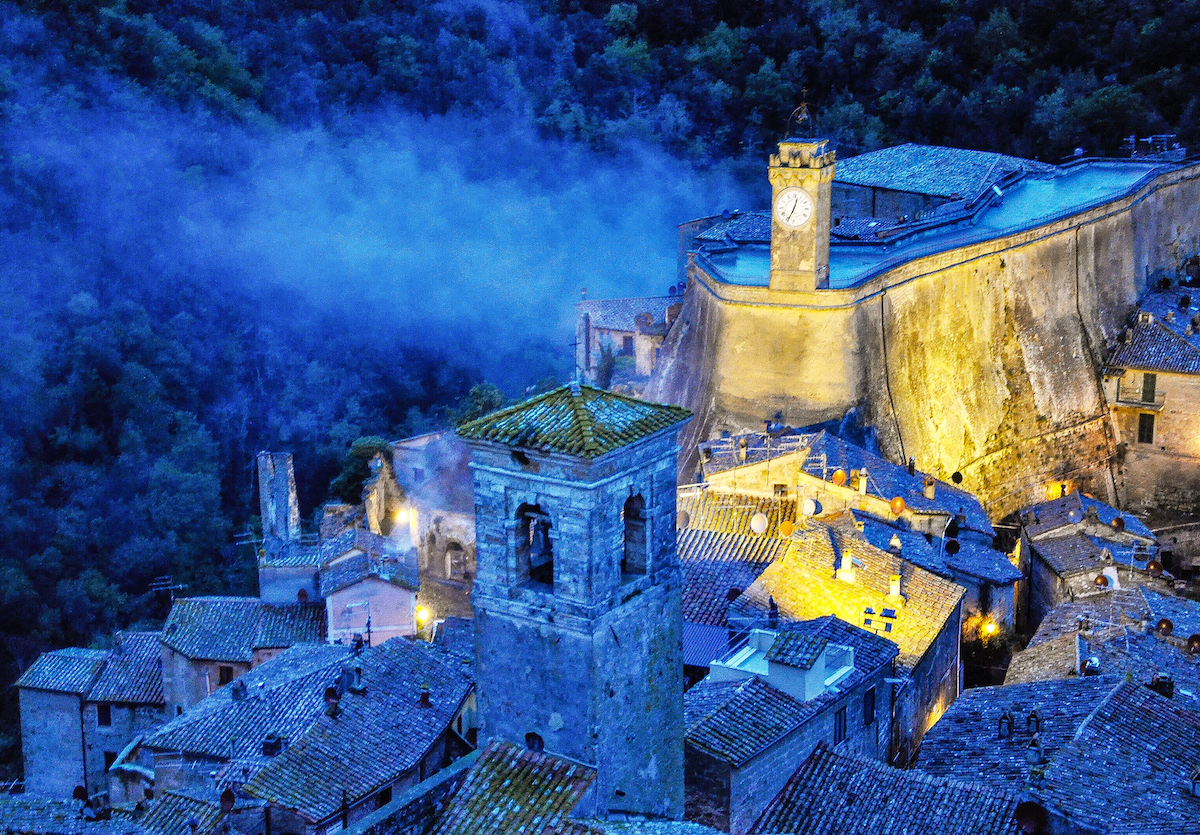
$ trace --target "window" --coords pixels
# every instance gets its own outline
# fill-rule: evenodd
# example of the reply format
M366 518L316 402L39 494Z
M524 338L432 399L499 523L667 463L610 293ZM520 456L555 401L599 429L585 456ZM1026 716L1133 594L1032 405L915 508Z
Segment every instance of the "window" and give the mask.
M1141 401L1147 403L1154 403L1156 394L1156 374L1152 373L1145 373L1143 376L1142 392Z
M97 725L104 727L111 726L112 721L111 710L111 705L107 704L99 704L96 706L97 716Z
M233 676L234 671L232 666L224 665L218 665L218 673L219 685L226 685L233 681L234 675Z
M847 709L844 705L836 711L834 725L834 745L844 742L846 738L847 722Z
M873 687L864 692L863 705L863 725L868 726L875 722L876 692Z
M376 809L381 808L391 802L392 798L392 786L386 786L377 793L375 801Z
M632 336L624 336L622 339L622 349L621 353L625 355L632 355L634 351L634 344Z
M465 550L462 545L455 541L450 541L446 547L445 558L447 579L454 581L464 581L467 568L467 559Z
M550 517L537 505L523 504L518 508L516 538L518 572L533 582L552 587L554 582L554 563L550 531L552 527Z
M622 513L624 525L624 541L621 568L622 574L646 574L646 536L645 501L639 493L631 497L625 502Z
M1138 427L1138 443L1149 444L1154 443L1155 415L1146 413L1139 414Z
M104 767L106 771L116 762L117 756L117 752L111 751L104 751Z

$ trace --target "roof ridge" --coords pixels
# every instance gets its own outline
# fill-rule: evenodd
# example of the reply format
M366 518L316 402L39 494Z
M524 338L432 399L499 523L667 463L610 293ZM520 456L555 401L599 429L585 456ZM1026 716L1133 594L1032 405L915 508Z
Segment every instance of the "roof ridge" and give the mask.
M1160 317L1154 315L1151 325L1156 326L1180 342L1187 346L1188 350L1200 355L1200 349L1190 341L1167 326Z
M1115 696L1127 683L1125 680L1120 680L1087 716L1077 729L1072 738L1072 742L1077 741L1092 721L1098 714Z
M580 426L583 436L583 450L585 454L597 451L601 447L595 436L594 421L591 413L584 403L584 386L580 384L573 384L565 388L570 400L571 408Z

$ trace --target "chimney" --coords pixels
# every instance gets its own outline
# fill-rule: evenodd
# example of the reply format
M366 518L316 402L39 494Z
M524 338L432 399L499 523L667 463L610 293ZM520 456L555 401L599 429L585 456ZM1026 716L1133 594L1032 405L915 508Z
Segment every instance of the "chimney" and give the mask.
M432 708L430 685L426 683L421 686L419 703L419 707L424 708Z
M923 492L925 498L932 501L935 497L936 491L936 480L931 476L927 475L925 478Z
M366 693L366 686L362 676L362 670L361 666L356 666L353 671L353 678L347 689L352 693L360 695Z
M890 575L889 588L889 592L885 599L891 605L897 608L903 607L906 600L902 593L902 582L901 575L897 574Z
M868 478L868 472L865 467L860 471L858 487L861 494L867 494Z
M335 687L331 686L326 689L324 694L325 710L326 715L332 718L337 718L341 712L339 705L340 699L340 691Z
M910 476L914 476L916 474L915 459L914 457L909 457L907 469Z

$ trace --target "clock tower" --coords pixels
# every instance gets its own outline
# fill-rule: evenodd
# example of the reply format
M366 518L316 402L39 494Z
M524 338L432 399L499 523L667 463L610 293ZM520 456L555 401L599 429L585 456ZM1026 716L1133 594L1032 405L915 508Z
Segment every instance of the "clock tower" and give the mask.
M828 139L792 139L779 142L778 152L770 157L769 176L772 187L772 213L770 289L812 291L828 283L832 184L835 168L835 152L828 147Z

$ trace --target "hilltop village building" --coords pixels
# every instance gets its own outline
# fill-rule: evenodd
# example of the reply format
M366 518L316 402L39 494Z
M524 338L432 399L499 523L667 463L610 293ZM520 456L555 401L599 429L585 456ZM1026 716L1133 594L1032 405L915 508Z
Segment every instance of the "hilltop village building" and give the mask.
M907 145L839 161L826 139L790 138L780 143L767 168L773 192L770 211L719 216L683 225L687 283L680 312L667 329L645 394L649 399L686 406L697 414L681 442L681 473L697 471L697 442L755 431L767 420L802 427L840 418L855 407L876 430L887 459L909 461L943 480L956 471L996 517L1044 499L1063 481L1112 503L1119 501L1109 469L1117 454L1104 389L1098 382L1103 354L1150 283L1179 274L1182 263L1200 250L1200 221L1188 208L1200 200L1197 166L1159 157L1118 160L1075 159L1059 166L976 151Z

